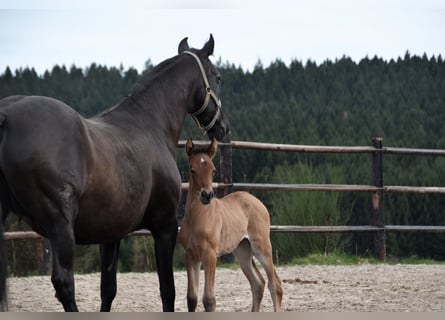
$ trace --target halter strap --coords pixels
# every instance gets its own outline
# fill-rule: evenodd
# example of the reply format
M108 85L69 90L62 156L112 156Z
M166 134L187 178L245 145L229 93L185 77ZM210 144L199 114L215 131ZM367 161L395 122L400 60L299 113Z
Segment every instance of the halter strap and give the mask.
M211 129L215 124L218 118L221 111L221 101L215 93L210 87L208 79L201 61L198 56L194 53L190 51L184 51L183 53L187 54L193 57L197 63L200 69L201 73L205 86L206 96L203 104L198 110L191 114L194 121L198 128L204 131L204 134ZM207 108L210 101L211 97L215 103L217 107L217 111L210 122L207 126L203 126L198 119L197 116L203 113Z

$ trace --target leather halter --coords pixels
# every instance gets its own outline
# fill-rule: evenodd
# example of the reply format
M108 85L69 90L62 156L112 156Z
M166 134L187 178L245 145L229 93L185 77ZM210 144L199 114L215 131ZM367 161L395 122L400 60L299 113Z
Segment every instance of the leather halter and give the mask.
M206 96L203 104L198 110L191 114L194 121L198 128L202 130L205 133L211 129L215 124L221 112L221 101L215 93L211 88L206 74L203 66L198 56L194 53L190 51L184 51L183 53L187 54L193 57L196 61L200 69L203 79L205 86ZM210 102L210 98L214 101L217 109L215 114L209 124L205 126L201 124L197 117L199 115L203 113L207 108Z

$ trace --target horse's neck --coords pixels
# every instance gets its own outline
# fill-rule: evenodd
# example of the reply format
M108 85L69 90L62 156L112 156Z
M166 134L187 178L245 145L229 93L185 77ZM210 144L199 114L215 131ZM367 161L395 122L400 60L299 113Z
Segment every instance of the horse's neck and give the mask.
M219 200L215 196L212 200L210 204L205 205L201 203L200 196L200 191L195 189L191 186L187 193L186 205L185 212L186 216L184 217L189 217L197 215L199 215L202 213L207 213L213 210L214 207ZM190 182L190 186L192 185Z
M156 135L168 142L171 146L172 150L175 149L181 132L184 120L187 114L187 109L186 102L187 96L182 93L184 88L180 85L193 80L186 80L187 74L179 68L170 68L169 72L163 72L158 75L150 76L149 80L137 85L138 89L133 92L116 107L100 115L106 122L122 123L122 119L129 119L141 130L150 135Z
M131 98L130 107L128 111L136 118L142 119L145 123L147 130L153 131L155 129L159 133L172 138L177 143L182 129L184 120L187 114L186 102L182 96L173 92L166 92L165 87L162 83L155 83L151 86L151 90L147 90L144 94L139 96L137 100L135 98Z
M196 208L199 208L199 205L201 205L199 197L200 197L199 192L199 191L194 189L192 186L192 182L190 180L189 187L190 185L188 192L187 191L186 206L185 211L186 215L191 215Z

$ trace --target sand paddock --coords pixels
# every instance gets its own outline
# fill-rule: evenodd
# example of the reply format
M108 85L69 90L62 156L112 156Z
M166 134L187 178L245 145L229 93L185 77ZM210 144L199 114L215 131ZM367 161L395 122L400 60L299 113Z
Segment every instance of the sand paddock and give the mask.
M445 311L445 265L402 265L365 264L350 266L304 266L278 267L277 271L283 283L284 294L283 299L283 311L328 311L332 312L351 311L410 311L414 312ZM161 311L157 277L156 273L118 273L118 293L111 309L115 312L138 312ZM9 311L63 311L62 307L54 297L54 291L49 276L36 276L38 277L15 278L8 279L9 287ZM249 285L240 269L218 269L216 275L216 289L217 311L250 311L251 297ZM96 274L76 275L76 296L80 311L98 311L100 304L100 296L99 289L100 275ZM187 311L186 302L186 290L187 280L185 271L175 272L176 290L176 311ZM269 292L266 288L261 311L272 311L272 304ZM198 306L198 311L204 310L200 299ZM202 294L203 285L201 280L200 294Z

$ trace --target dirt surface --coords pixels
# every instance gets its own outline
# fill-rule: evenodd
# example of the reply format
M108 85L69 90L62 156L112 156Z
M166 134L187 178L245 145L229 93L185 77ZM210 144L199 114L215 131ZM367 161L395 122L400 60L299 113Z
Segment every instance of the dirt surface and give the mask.
M414 311L418 312L435 311L445 311L445 265L365 265L348 266L310 266L278 267L277 271L283 283L284 293L282 306L284 311ZM161 311L157 275L153 273L127 273L118 275L118 292L111 311L139 312ZM54 297L54 292L49 275L40 277L9 278L9 311L62 311L62 307ZM240 269L218 269L216 275L216 289L217 311L250 311L251 303L251 295L248 283ZM100 274L91 274L87 275L75 275L77 304L81 311L98 311L100 304L99 282ZM185 272L175 272L176 290L177 294L176 303L176 311L186 311L186 290L187 280ZM261 311L273 311L269 292L266 288ZM197 311L204 310L200 299ZM201 274L200 295L203 287Z

